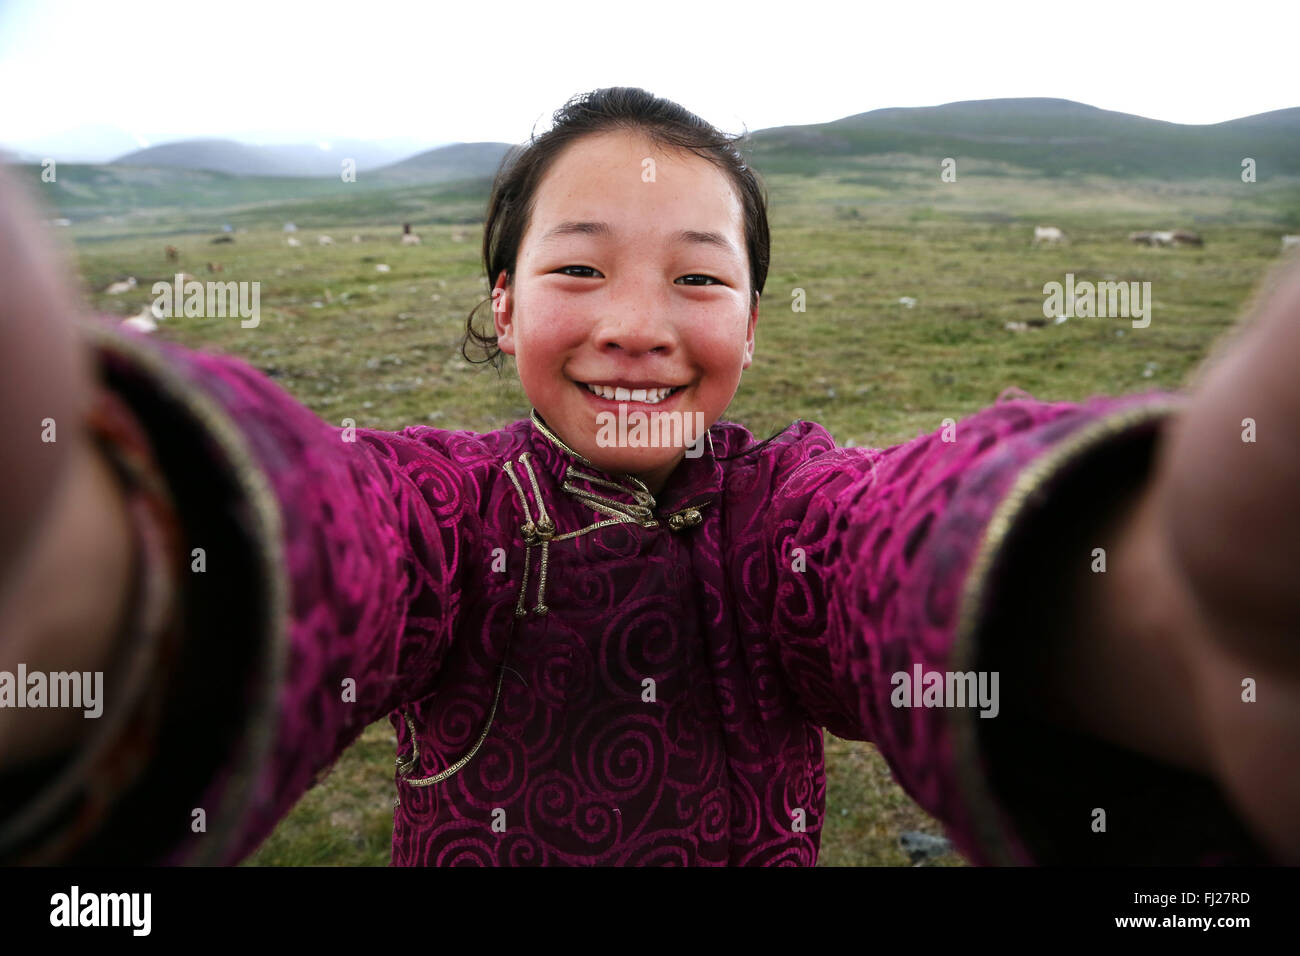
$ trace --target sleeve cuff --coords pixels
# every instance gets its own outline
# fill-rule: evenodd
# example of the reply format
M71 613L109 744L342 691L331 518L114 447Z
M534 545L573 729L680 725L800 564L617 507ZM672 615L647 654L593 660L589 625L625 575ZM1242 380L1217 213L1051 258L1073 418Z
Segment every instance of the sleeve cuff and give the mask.
M175 507L180 523L179 634L174 663L165 685L148 688L161 701L154 756L133 783L113 800L112 814L61 864L217 864L230 863L241 842L247 813L259 803L260 774L275 746L279 691L288 666L289 592L279 502L226 402L222 382L204 380L198 358L110 327L98 318L77 323L94 355L101 385L127 404L145 433ZM195 548L203 548L204 570L193 564ZM129 749L142 743L126 737L118 745Z
M172 675L180 639L178 588L183 560L177 514L145 434L126 405L110 391L99 388L87 420L88 431L116 475L126 508L133 545L129 612L113 642L111 681L100 702L104 712L88 727L83 742L54 755L5 771L0 789L0 860L23 864L49 864L65 860L103 824L114 803L130 790L153 756L161 716L159 686L164 686Z
M995 864L1208 865L1267 863L1270 856L1251 837L1212 780L1039 719L1026 718L1009 702L995 719L983 719L975 709L959 709L954 717L953 746L956 775L972 823L965 852L973 858ZM1030 657L1027 643L1051 634L1050 615L1062 608L1051 559L1062 528L1094 509L1107 492L1137 487L1147 476L1162 423L1181 408L1183 399L1171 395L1132 401L1102 412L1041 453L1018 475L989 520L965 582L952 658L955 671L999 671L1003 688L1033 677L1018 671ZM1106 830L1094 829L1095 809L1105 810Z

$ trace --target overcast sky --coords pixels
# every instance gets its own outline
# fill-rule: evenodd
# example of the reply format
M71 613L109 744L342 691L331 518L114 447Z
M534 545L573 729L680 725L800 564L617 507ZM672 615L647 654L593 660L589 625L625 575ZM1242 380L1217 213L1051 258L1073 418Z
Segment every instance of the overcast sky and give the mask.
M1026 96L1062 97L1113 110L1182 123L1208 123L1300 104L1296 48L1300 2L1187 3L1091 2L1065 8L1050 3L828 2L603 2L357 3L222 0L200 4L122 0L0 0L0 142L25 142L86 124L120 125L144 145L180 138L215 135L257 142L406 138L424 142L522 141L573 94L606 85L638 85L676 101L730 132L828 121L882 107L932 105L958 100Z

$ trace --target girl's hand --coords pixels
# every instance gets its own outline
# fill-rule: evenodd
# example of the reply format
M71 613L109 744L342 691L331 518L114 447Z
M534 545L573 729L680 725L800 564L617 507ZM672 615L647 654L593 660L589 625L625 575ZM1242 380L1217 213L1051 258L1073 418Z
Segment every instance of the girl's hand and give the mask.
M0 446L0 472L6 485L0 495L0 670L14 673L21 662L34 671L112 670L111 641L127 611L133 554L128 519L116 478L91 441L84 423L93 381L88 352L72 323L80 304L61 276L72 274L55 253L36 216L0 170L0 401L5 427ZM77 711L64 708L4 709L0 709L0 768L74 744L88 727ZM47 420L52 420L54 441L42 440L49 433Z
M5 636L6 597L13 588L18 568L32 547L82 433L81 423L90 397L91 376L88 358L71 321L81 309L64 276L73 275L56 253L33 209L0 169L0 405L4 418L4 437L0 444L0 469L5 485L0 497L0 657ZM42 441L45 419L54 420L56 442Z
M1192 701L1210 770L1259 837L1288 863L1300 863L1300 267L1274 275L1252 320L1201 369L1187 410L1172 424L1152 477L1150 514L1172 575L1186 599L1174 618L1193 687Z

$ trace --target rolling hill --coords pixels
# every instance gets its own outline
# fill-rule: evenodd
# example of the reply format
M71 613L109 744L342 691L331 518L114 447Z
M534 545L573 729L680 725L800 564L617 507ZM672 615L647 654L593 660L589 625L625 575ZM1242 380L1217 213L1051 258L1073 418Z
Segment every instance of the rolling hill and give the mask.
M1203 126L1180 125L1101 109L1062 99L1031 98L957 102L933 107L881 109L822 124L770 128L752 132L741 148L762 174L863 176L874 166L877 179L890 156L904 155L936 164L946 157L983 162L982 174L1049 179L1092 175L1131 181L1239 180L1243 157L1256 159L1258 180L1300 176L1300 107ZM43 198L60 214L76 221L166 208L182 219L199 208L230 222L277 217L292 219L314 212L337 222L364 208L410 220L430 216L455 222L486 199L491 181L512 144L487 142L449 144L374 169L363 168L359 144L348 144L358 155L358 181L342 185L338 173L342 148L251 146L231 140L195 140L141 149L106 165L59 164L57 184L42 184ZM40 180L40 166L19 163L20 176ZM454 195L454 209L444 215L433 207ZM303 169L322 170L321 175L304 175Z
M1130 178L1180 179L1239 175L1244 156L1256 159L1258 177L1300 174L1300 107L1204 126L1181 125L1101 109L1062 99L1031 98L957 102L935 107L881 109L822 124L773 128L754 132L750 154L757 168L771 172L807 173L854 167L857 158L885 154L908 154L944 158L974 158L1006 163L1041 176L1092 174Z
M323 177L339 177L343 159L354 160L357 171L369 171L393 163L411 154L410 148L392 141L374 142L351 139L334 140L326 144L314 143L251 145L228 139L196 139L165 144L132 151L113 160L111 165L184 168L248 176Z

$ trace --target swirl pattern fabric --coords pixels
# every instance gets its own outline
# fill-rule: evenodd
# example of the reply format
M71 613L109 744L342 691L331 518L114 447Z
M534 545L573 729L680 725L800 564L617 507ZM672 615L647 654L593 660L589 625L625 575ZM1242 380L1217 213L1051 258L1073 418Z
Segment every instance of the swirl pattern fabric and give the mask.
M100 353L145 392L188 391L219 410L238 433L281 518L279 543L289 600L284 621L264 620L253 639L268 643L282 626L285 666L247 674L245 691L222 716L240 735L269 734L265 754L247 780L234 779L226 753L197 754L208 780L203 801L233 801L236 811L226 832L193 835L186 806L160 807L157 827L175 829L162 862L190 860L196 841L220 842L215 859L230 864L250 854L368 724L388 716L398 737L397 756L419 755L407 776L395 775L392 865L814 865L827 802L822 728L844 738L873 741L906 791L939 820L972 862L1036 862L1046 848L1025 840L1005 805L972 798L955 770L961 746L952 710L891 706L891 675L915 666L944 671L953 663L962 595L985 527L1023 469L1081 428L1161 396L1092 399L1082 404L1003 400L958 423L954 442L935 432L887 449L840 448L820 425L799 421L766 445L737 424L718 423L703 457L684 460L657 498L655 527L615 522L564 538L609 518L563 488L574 468L618 485L620 476L591 471L527 420L484 435L416 426L391 432L327 424L246 362L120 332L123 347ZM540 549L527 547L520 493L506 471L514 467L530 514L548 513L561 540L550 540L541 613ZM208 556L209 569L270 552L250 529L241 552ZM492 714L489 732L467 766L430 787L409 783L443 771L474 747ZM1220 859L1208 844L1181 846L1176 863ZM214 442L204 468L235 470L228 451ZM691 507L699 522L676 530L664 518ZM191 638L220 648L222 622ZM258 693L273 701L266 719L250 717ZM991 817L1005 825L1003 846L989 846ZM162 359L169 381L163 386L143 354ZM535 490L519 464L526 454L538 483ZM630 506L633 494L601 490Z

